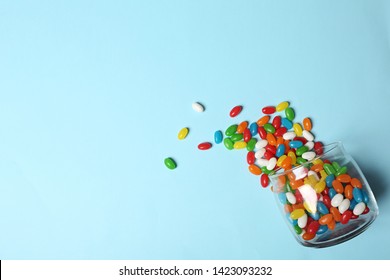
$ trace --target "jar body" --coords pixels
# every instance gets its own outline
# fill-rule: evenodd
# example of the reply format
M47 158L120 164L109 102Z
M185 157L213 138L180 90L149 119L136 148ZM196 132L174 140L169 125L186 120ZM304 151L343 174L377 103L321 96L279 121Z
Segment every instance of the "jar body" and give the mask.
M274 190L275 197L286 223L298 242L305 246L321 248L338 244L354 237L366 230L379 214L377 203L370 187L364 175L355 161L344 149L340 141L326 146L322 152L314 159L285 172L278 172L270 177Z

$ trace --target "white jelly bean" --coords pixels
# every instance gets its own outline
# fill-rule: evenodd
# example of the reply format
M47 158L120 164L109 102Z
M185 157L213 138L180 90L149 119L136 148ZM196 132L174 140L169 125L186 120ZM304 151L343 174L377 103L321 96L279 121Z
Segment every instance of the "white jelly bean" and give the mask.
M315 171L310 170L308 173L308 178L310 176L314 176L314 178L318 181L316 182L320 181L320 179Z
M289 203L292 204L296 204L296 198L294 194L290 192L286 192L286 197Z
M349 209L350 204L350 200L346 198L347 199L344 199L338 207L338 209L340 213L341 214L342 214L347 210Z
M356 205L353 210L353 214L358 216L362 214L364 211L366 207L366 204L363 202L361 202L357 204Z
M272 157L269 161L267 165L267 169L269 170L273 170L275 168L277 161L278 160L274 157Z
M266 150L264 149L266 148L263 148L259 149L259 150L255 152L255 158L257 159L261 159L263 156Z
M314 142L310 141L308 142L303 146L305 146L309 148L307 149L312 150L314 146Z
M314 136L309 131L305 130L303 130L302 136L308 141L310 142L314 140Z
M255 147L257 150L265 147L266 145L267 147L268 141L264 139L261 139L263 140L259 140L256 144Z
M331 205L334 207L338 207L342 202L344 198L342 194L336 194L331 201Z
M308 151L310 152L306 152L302 154L302 158L303 158L309 161L313 160L316 155L316 153L312 151Z
M195 102L193 103L192 104L193 111L194 110L197 112L203 112L205 110L203 105L198 102Z
M269 162L267 159L265 159L259 158L261 159L257 159L257 164L261 166L267 166Z
M301 228L305 228L307 224L308 217L306 213L304 215L297 219L299 220L297 222L299 227Z
M291 131L289 132L287 132L283 134L283 139L286 140L291 140L296 137L296 136L295 132Z

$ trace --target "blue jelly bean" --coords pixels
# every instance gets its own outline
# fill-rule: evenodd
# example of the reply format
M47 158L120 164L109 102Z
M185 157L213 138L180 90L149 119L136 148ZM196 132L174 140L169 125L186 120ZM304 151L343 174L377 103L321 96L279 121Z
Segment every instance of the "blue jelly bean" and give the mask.
M337 193L333 188L329 188L329 192L328 190L329 194L329 196L332 200L333 198Z
M319 212L315 212L314 214L309 212L308 215L312 218L314 219L312 220L319 220L320 218L320 213Z
M220 144L221 143L223 139L223 135L222 131L219 130L215 132L214 135L214 140L216 144Z
M293 148L299 148L303 146L303 143L301 141L295 140L296 141L291 141L289 144L290 147Z
M328 229L329 228L325 225L321 225L318 230L317 233L317 234L321 234L325 233Z
M352 199L350 202L350 204L349 209L351 210L355 209L354 208L357 204L358 203L354 200L356 199Z
M284 193L279 193L278 196L279 200L282 204L286 204L287 198L286 199L286 194Z
M282 157L280 156L284 155L285 151L285 145L283 144L279 144L281 145L278 145L276 152L276 154L274 154L278 157Z
M363 195L360 189L358 188L354 188L353 191L353 196L357 203L359 203L363 201Z
M293 123L289 120L286 118L282 118L282 119L281 121L283 126L288 130L292 128L293 127Z
M367 205L369 202L369 198L367 192L363 190L361 190L363 197L363 202Z
M292 225L297 225L297 221L299 220L295 220L291 218L290 213L288 213L287 212L286 217L288 220Z
M335 175L332 174L328 175L325 179L325 180L327 187L332 187L332 183L335 179Z
M249 128L250 131L252 136L255 136L258 132L258 126L256 122L255 122L251 124Z
M327 214L329 214L329 211L323 202L319 201L317 203L317 208L320 213L324 215Z

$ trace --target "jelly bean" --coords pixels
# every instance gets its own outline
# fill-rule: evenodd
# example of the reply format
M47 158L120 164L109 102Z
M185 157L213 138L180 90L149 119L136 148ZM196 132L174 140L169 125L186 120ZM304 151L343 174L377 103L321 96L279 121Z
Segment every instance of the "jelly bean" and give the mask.
M262 126L267 123L269 122L270 118L270 116L266 115L262 117L257 121L257 125L260 126Z
M319 220L320 218L320 213L318 212L314 212L316 213L308 213L310 217L314 220Z
M308 118L304 118L303 122L303 126L305 130L310 131L312 128L312 124L311 119L307 117Z
M278 196L279 200L281 203L282 204L286 204L287 199L285 193L279 193Z
M339 212L342 214L347 210L349 209L350 205L350 200L347 198L345 198L338 207Z
M291 218L291 214L287 213L286 216L287 220L294 226L297 225L297 220L293 220L295 219Z
M353 209L356 205L357 203L355 199L351 199L353 200L350 200L350 204L349 209L352 210L353 210Z
M167 168L172 170L176 168L177 166L175 162L172 158L169 157L164 159L164 163Z
M281 144L277 146L277 149L275 154L278 158L282 156L283 154L284 156L285 148L284 144Z
M327 163L323 165L324 170L325 170L328 175L333 174L333 176L336 172L333 167L333 166Z
M265 147L266 151L267 151L271 152L274 156L276 152L276 147L269 144Z
M346 211L342 214L340 222L342 223L340 224L347 224L351 218L352 214L352 211L348 210Z
M234 144L232 140L229 138L225 138L223 142L224 142L225 147L229 150L232 150L234 148Z
M350 175L346 174L342 174L336 177L337 182L338 181L344 183L348 183L352 180L351 179Z
M327 176L325 180L326 184L328 187L332 187L332 183L335 179L335 176L332 174L331 174Z
M233 149L242 149L246 148L247 144L246 142L241 141L239 142L235 142L233 147L235 148Z
M364 202L360 202L354 207L353 212L353 214L358 216L362 214L363 213L365 208L366 208L366 204Z
M289 146L292 148L299 148L303 146L303 143L300 141L290 141Z
M290 151L287 155L291 158L291 164L294 165L296 164L296 156L294 152Z
M321 142L315 142L314 145L314 150L318 155L322 155L324 153L323 146Z
M299 141L303 143L304 144L306 144L308 141L303 137L297 136L292 140L297 141Z
M309 148L308 149L309 151L313 149L314 147L314 142L310 141L306 143L305 146Z
M330 221L327 225L329 230L334 230L336 225L336 223L334 219Z
M307 138L307 141L312 141L314 140L314 136L311 134L312 133L306 130L303 130L302 135L306 140Z
M274 158L274 154L272 152L268 151L266 151L263 156L265 159L270 160L273 156Z
M290 215L290 217L294 220L296 220L304 215L305 215L305 211L302 209L297 209L293 211Z
M306 232L307 233L302 234L302 239L307 240L305 241L312 240L315 236L315 234L311 234Z
M192 105L193 110L195 110L197 112L204 112L205 108L204 107L201 103L197 102L196 102L192 103Z
M362 188L362 184L359 179L355 178L352 178L350 182L353 187L360 189Z
M315 152L310 151L306 151L308 152L304 152L302 155L302 159L303 158L309 161L313 160L316 155ZM306 148L308 147L304 146L302 146Z
M223 135L222 131L219 130L215 132L214 135L214 141L216 144L220 144L223 140Z
M333 219L333 215L331 214L325 214L327 215L323 215L319 220L319 223L322 225L326 225L330 223Z
M298 234L298 235L302 233L302 229L303 228L299 227L299 225L294 225L294 232L295 230L296 234ZM299 220L298 221L299 223Z
M329 188L329 196L332 200L333 198L337 193L333 188Z
M264 149L266 148L262 148L258 150L255 152L255 155L256 159L261 159L263 156L266 150Z
M283 126L288 130L289 130L293 127L293 123L289 120L286 118L282 118L282 122L281 120Z
M305 146L303 146L297 149L296 150L296 154L297 156L301 156L308 151L308 148Z
M304 200L302 195L299 190L296 190L295 195L297 204L298 203L303 203Z
M353 190L353 194L354 200L358 203L363 202L363 195L360 189L358 188L354 188Z
M273 124L266 123L268 124L266 124L263 126L266 132L271 133L275 133L276 130L275 129L272 125Z
M293 210L291 205L287 204L285 204L284 207L284 211L287 213L291 213ZM267 174L262 174L265 175Z
M230 126L226 129L225 134L227 136L231 136L236 133L238 125L234 125L236 124Z
M264 148L266 145L267 147L268 141L264 139L263 139L261 140L260 140L256 143L255 148L258 149Z
M285 113L286 117L289 121L293 121L294 117L295 119L295 114L294 110L290 107L289 107L285 109Z
M274 106L269 106L262 108L262 112L265 114L271 114L275 113L276 109Z
M212 146L213 145L209 142L202 142L204 143L200 143L198 146L198 149L201 150L207 150L211 148Z
M292 160L288 155L283 161L281 164L281 167L286 170L291 168L291 164Z
M318 231L317 230L317 234L321 234L325 233L328 229L329 228L325 225L321 225Z
M295 132L289 131L291 132L285 132L287 133L283 134L283 139L286 140L291 140L296 136Z
M249 142L252 137L250 130L247 128L246 128L243 133L243 138L245 142Z
M275 116L272 122L273 127L277 130L278 129L281 127L281 117L279 116Z
M366 214L370 212L370 209L367 205L366 207L362 214Z
M271 157L273 158L269 159L269 161L267 165L267 169L269 170L273 170L275 168L277 160L275 157Z
M344 188L341 182L337 180L334 180L332 183L332 185L334 189L337 193L341 193L341 195L344 191Z
M352 214L351 219L356 219L360 216L357 215Z
M264 166L266 169L266 167L268 164L269 160L260 158L260 159L257 160L257 164L261 166Z
M181 140L185 139L187 137L189 130L188 128L183 128L179 131L178 135L178 139Z
M321 214L325 214L324 215L329 213L329 210L328 209L323 202L319 201L317 203L317 209Z
M296 133L297 136L302 136L303 130L300 124L299 123L295 123L294 125L293 123L293 128L295 133Z
M312 178L316 179L315 180L315 182L316 184L319 180L320 182L320 179L317 174L317 172L311 170L309 171L308 171L307 175L309 179Z
M234 142L235 142L239 141L243 139L243 134L234 134L231 136L231 140Z
M255 163L255 152L251 151L250 150L247 154L247 163L250 165Z
M289 203L292 204L296 204L296 198L294 194L290 192L287 192L286 195L286 197Z
M257 140L258 139L253 138L251 139L247 142L247 146L246 147L248 151L253 151L255 147Z
M238 116L236 115L240 114L243 108L242 106L235 106L235 107L231 109L230 114L229 114L231 118Z
M255 175L260 175L262 173L261 169L257 166L253 164L250 164L248 168L251 173Z
M263 126L259 127L258 128L258 133L261 138L262 139L266 139L267 133Z
M332 207L331 203L331 199L329 195L323 195L323 201L322 201L328 208Z
M343 195L338 193L339 194L337 194L333 197L331 201L331 205L334 207L338 207L342 202L344 199Z
M267 133L267 137L266 138L269 144L275 146L276 146L276 139L274 135L270 133Z
M325 189L326 185L324 181L319 181L316 185L315 183L314 190L317 192L315 193L320 193Z
M250 124L249 129L251 133L252 136L255 136L258 132L258 127L257 123L253 122L255 123Z
M301 165L307 162L307 160L302 158L303 157L297 157L296 159L296 163L300 165Z
M332 165L333 167L336 171L336 172L340 169L340 165L335 161L331 163L333 164Z
M279 157L277 161L277 164L276 165L280 167L282 164L282 162L288 157L285 155L283 155Z
M269 182L269 178L267 174L262 174L260 180L262 187L264 187L264 188L268 186Z
M298 226L301 228L305 228L307 224L307 214L304 214L303 216L298 219Z
M353 197L353 188L352 186L348 184L346 187L345 185L344 192L345 197L349 199L350 201Z
M321 164L315 164L311 167L311 171L312 170L316 172L321 172L319 171L323 170L323 165Z
M275 137L282 137L287 131L288 130L284 127L280 127L277 129L276 130L274 134Z
M366 191L362 190L361 190L363 197L363 202L366 204L368 204L369 200L369 197Z
M340 222L341 218L341 215L338 209L339 208L333 207L331 207L329 211L331 211L329 212L333 215L333 219L336 221L334 222Z
M289 106L289 102L285 101L280 103L276 106L276 111L279 112L283 111L284 110Z
M239 133L243 133L244 131L248 126L248 122L246 121L244 121L240 123L237 128L236 132Z
M312 234L316 234L320 226L319 222L317 221L313 221L308 225L307 232L307 233Z

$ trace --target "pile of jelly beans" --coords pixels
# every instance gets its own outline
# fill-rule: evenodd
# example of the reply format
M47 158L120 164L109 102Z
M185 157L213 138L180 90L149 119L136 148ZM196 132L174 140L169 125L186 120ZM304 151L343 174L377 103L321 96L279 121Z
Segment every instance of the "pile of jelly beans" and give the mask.
M361 215L367 214L370 210L367 205L369 202L369 197L366 192L362 189L362 182L357 178L351 177L347 172L347 166L340 166L336 161L322 160L318 158L311 162L302 166L291 172L287 172L287 175L282 175L278 176L278 182L276 188L280 202L283 204L287 219L291 222L296 234L300 235L303 240L310 240L324 233L329 230L334 230L338 223L346 224L352 219L356 219Z

